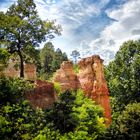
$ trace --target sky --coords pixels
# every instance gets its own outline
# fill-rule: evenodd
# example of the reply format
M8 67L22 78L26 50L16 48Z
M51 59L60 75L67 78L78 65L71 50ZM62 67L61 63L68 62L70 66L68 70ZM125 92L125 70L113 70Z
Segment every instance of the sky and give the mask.
M97 54L103 59L105 64L107 64L113 59L115 55L122 43L128 40L135 40L140 39L140 0L33 0L36 4L38 13L42 20L47 20L45 19L53 20L55 19L57 24L61 25L63 30L61 35L52 40L53 44L54 44L55 48L60 48L62 51L67 53L70 59L70 55L73 50L78 50L82 57L87 57L92 55ZM6 11L9 6L17 0L0 0L0 11ZM40 45L43 46L43 44Z

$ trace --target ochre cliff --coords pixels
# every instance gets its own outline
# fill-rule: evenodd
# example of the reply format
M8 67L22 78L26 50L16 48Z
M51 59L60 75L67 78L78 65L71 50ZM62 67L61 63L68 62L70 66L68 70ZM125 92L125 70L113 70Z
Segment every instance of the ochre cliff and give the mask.
M106 82L104 75L103 66L103 61L98 55L94 55L94 56L81 59L78 64L79 69L79 73L77 74L74 73L72 62L66 61L62 63L61 67L56 73L54 79L55 82L59 82L62 87L62 89L63 91L67 89L74 89L74 90L79 88L83 90L85 95L94 100L96 103L101 105L104 109L104 114L107 119L108 119L106 123L109 124L111 123L111 112L109 100L109 94Z
M54 85L55 84L44 81L40 80L36 80L35 83L35 88L33 90L27 91L26 91L25 95L26 99L30 101L30 105L31 104L33 108L38 108L36 107L43 108L48 108L52 106L53 104L57 99L57 94L56 94L54 89Z
M77 76L74 72L73 67L73 63L70 61L65 61L61 64L61 68L58 70L57 71L55 74L54 79L55 82L59 82L61 86L63 92L64 91L68 89L76 90L79 86L79 82L78 81Z

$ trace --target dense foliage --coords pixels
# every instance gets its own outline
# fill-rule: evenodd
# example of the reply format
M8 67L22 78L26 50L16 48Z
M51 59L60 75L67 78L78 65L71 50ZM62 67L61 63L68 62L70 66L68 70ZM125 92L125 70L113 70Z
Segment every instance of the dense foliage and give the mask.
M0 81L0 95L1 99L0 103L0 139L34 139L38 140L45 139L53 140L60 139L73 139L77 140L82 139L80 140L91 139L97 139L99 136L104 134L106 128L104 122L103 113L102 109L98 106L94 104L92 100L85 97L81 91L73 92L67 91L59 95L59 99L54 105L51 109L44 110L38 109L34 110L30 105L28 101L25 100L24 92L32 88L32 84L28 83L28 82L21 79L10 79L3 77Z
M47 79L51 77L54 72L58 69L59 69L62 62L68 60L66 53L62 53L62 52L59 48L55 50L53 44L51 42L47 42L49 43L46 43L42 49L41 49L39 54L40 56L40 68L38 72L39 72L39 76L43 79Z
M113 121L106 135L107 140L108 139L112 139L121 140L119 139L125 140L129 139L133 140L138 140L140 137L139 125L140 121L139 119L140 109L139 105L140 99L140 41L128 41L123 44L120 48L115 57L115 60L111 62L110 63L107 67L105 73L106 71L106 77L108 84L110 92L111 97L112 117Z
M115 60L108 65L107 70L107 78L111 96L115 97L117 99L117 103L123 108L126 105L130 103L132 103L136 101L139 102L140 100L140 41L128 41L123 44L120 49L117 53L115 57Z
M110 99L112 111L112 123L107 129L105 125L105 119L103 116L103 111L101 107L97 105L90 99L84 96L82 91L79 90L75 91L66 91L61 94L61 87L58 83L54 83L55 90L58 94L58 99L51 108L43 110L38 108L37 109L33 109L29 102L25 99L25 91L34 88L34 85L23 79L16 78L15 79L4 77L0 72L0 140L16 140L20 139L27 140L98 140L140 140L140 60L140 41L128 41L121 46L115 57L114 61L110 62L105 71L107 81L110 93ZM46 79L50 78L56 70L60 68L60 64L67 59L67 55L59 49L55 50L53 44L50 42L46 43L42 49L38 50L36 48L40 43L48 38L53 39L56 34L60 36L61 28L59 25L55 25L55 21L42 21L39 17L36 10L36 6L33 0L19 0L9 8L6 13L0 12L0 71L4 69L8 64L9 57L16 59L18 55L20 61L20 77L24 77L24 62L31 62L36 64L39 78ZM78 73L79 69L76 63L80 56L80 54L77 50L73 50L71 55L75 63L74 68L75 72Z
M8 51L2 48L0 48L0 71L1 71L7 66L7 62L9 59L10 53L9 55Z

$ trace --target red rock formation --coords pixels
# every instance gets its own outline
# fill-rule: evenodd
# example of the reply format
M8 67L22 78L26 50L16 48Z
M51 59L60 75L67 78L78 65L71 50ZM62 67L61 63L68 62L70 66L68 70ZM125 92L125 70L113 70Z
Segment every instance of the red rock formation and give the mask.
M111 112L109 98L109 94L108 89L104 75L103 66L103 61L98 55L94 55L94 56L82 59L78 64L79 68L79 72L78 76L79 82L80 80L81 87L86 95L87 96L93 99L97 103L101 105L104 109L105 113L105 117L109 120L107 120L107 124L110 124L111 122Z
M56 72L54 76L54 80L55 82L59 82L61 86L62 89L61 90L63 91L67 89L72 89L74 90L78 88L78 84L79 84L76 74L74 72L73 67L73 63L70 61L65 61L61 64L61 68L58 70Z
M53 83L49 83L45 81L37 80L35 82L36 86L33 90L29 91L27 91L25 95L27 100L29 100L31 104L33 107L34 108L38 108L36 107L43 108L47 108L51 107L56 100L57 100L57 96L54 90L54 85Z
M59 82L62 87L63 90L70 89L76 89L81 88L84 92L84 94L90 98L91 98L96 101L95 102L99 104L104 108L105 112L105 117L108 119L107 124L110 124L111 122L111 112L109 100L109 94L106 82L104 75L103 66L102 62L103 62L98 55L94 55L94 56L82 59L78 64L79 68L79 73L76 75L74 72L72 63L68 61L69 62L64 62L61 66L60 70L57 71L54 80L55 82Z

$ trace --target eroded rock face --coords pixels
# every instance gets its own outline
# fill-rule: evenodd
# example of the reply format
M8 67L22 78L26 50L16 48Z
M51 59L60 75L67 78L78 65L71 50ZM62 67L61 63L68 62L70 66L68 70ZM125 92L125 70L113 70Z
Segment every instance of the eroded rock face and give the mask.
M79 68L79 72L78 74L74 73L73 66L72 62L67 61L62 64L60 69L57 71L55 76L54 79L55 82L59 82L62 87L62 89L63 91L67 89L77 89L81 88L84 92L85 95L92 99L98 104L99 104L104 108L105 112L105 117L108 119L107 124L110 124L111 122L111 112L109 100L109 94L106 82L104 75L103 66L103 61L98 55L94 55L94 56L82 59L80 60L78 64Z
M37 107L41 108L45 108L43 109L51 107L57 99L57 95L54 90L54 85L55 84L51 83L45 81L37 80L35 82L36 87L33 90L27 91L25 95L27 100L29 100L31 105L32 105L33 108L37 108Z
M61 64L61 68L60 69L56 71L54 78L55 83L56 82L59 82L61 86L62 89L60 90L64 91L68 89L70 89L74 90L78 88L79 84L77 77L77 76L74 72L73 67L73 63L70 61L65 61Z
M19 64L18 60L9 60L9 62L8 66L4 71L3 73L5 73L3 74L9 77L17 77L15 78L20 77L20 73ZM36 68L35 64L31 63L24 63L24 78L28 80L33 80L33 82L36 78ZM18 67L15 66L18 65Z
M81 87L80 88L84 91L85 95L89 97L95 101L103 107L105 111L105 117L108 118L107 124L110 124L111 122L111 112L109 98L109 93L106 81L104 75L103 65L103 61L98 55L94 55L94 56L82 59L78 64L79 68L79 71L78 78L80 82Z

